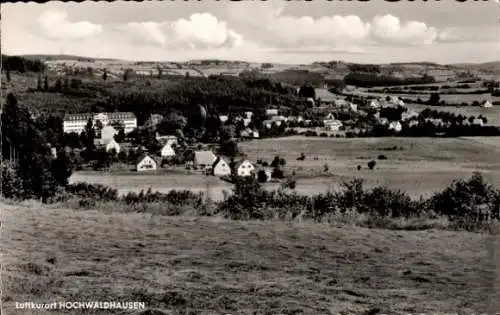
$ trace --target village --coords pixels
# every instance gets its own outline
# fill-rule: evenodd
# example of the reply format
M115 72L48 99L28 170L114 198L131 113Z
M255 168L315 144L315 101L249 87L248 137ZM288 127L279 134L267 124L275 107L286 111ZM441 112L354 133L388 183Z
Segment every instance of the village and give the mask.
M207 143L197 143L184 138L182 134L161 134L161 128L157 127L170 118L153 113L143 126L138 125L136 116L130 112L68 114L64 116L63 130L67 137L80 138L91 125L95 133L94 143L96 151L102 152L96 159L102 161L97 167L94 163L93 169L100 172L129 171L140 173L147 172L166 172L170 170L194 172L217 177L230 181L234 177L256 176L260 182L283 179L283 172L280 163L271 163L249 160L243 152L237 152L237 142L290 135L299 135L329 137L352 137L364 132L369 128L381 128L394 135L402 132L404 128L410 128L424 123L436 126L451 125L449 120L428 115L422 119L422 114L407 108L404 101L399 97L389 96L382 98L342 98L324 89L316 89L320 98L304 97L306 108L304 115L291 115L290 110L270 106L263 115L256 116L252 111L216 115L220 124L219 128L225 135L224 142L219 135ZM464 125L483 126L487 121L484 117L480 116L472 119L460 118ZM75 149L70 155L75 156L84 151ZM206 117L206 107L200 106L201 114ZM481 106L486 108L491 107L491 103L484 101ZM232 148L228 150L221 149L221 142ZM267 157L275 160L279 161L279 157ZM112 166L121 163L122 168ZM67 152L73 150L66 147Z

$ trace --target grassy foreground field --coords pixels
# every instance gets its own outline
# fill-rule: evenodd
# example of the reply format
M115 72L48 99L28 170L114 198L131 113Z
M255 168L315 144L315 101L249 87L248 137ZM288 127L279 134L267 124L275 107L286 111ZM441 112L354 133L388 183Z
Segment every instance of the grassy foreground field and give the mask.
M36 203L28 207L1 204L2 218L3 309L6 314L35 314L15 308L15 302L31 301L48 303L56 301L145 301L147 309L160 309L166 314L352 314L465 313L492 312L495 276L490 235L437 231L413 232L374 230L355 228L333 228L327 225L304 222L250 222L228 221L218 218L163 217L144 214L104 214L99 212L41 208ZM53 310L36 314L54 314ZM103 314L104 310L95 310L95 314ZM120 314L137 314L131 311Z

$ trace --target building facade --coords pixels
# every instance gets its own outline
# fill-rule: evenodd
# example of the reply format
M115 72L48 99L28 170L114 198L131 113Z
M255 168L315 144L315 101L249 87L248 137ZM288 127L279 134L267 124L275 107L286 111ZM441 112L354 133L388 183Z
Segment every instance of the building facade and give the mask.
M77 133L79 134L84 131L86 125L90 118L95 127L98 120L103 127L110 125L122 125L126 134L132 131L137 128L137 119L132 112L111 112L109 113L97 113L69 114L65 115L63 123L63 129L64 133Z

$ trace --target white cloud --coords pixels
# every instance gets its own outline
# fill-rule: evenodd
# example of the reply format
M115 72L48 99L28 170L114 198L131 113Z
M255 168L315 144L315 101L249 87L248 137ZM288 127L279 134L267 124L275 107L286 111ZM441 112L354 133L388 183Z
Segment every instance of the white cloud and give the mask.
M44 36L55 39L69 40L74 39L81 39L93 36L102 32L102 26L87 21L71 22L67 20L68 14L65 10L46 10L38 17L38 23Z
M230 6L228 11L233 21L242 21L255 27L253 31L254 39L259 41L268 46L277 47L285 49L293 48L300 49L305 49L316 46L328 46L332 49L351 50L355 47L359 50L359 46L365 44L417 45L434 43L438 35L438 30L422 22L413 21L401 22L399 18L391 15L377 16L372 21L363 21L358 15L331 15L318 17L285 15L283 4L255 5L251 3L243 4Z
M216 17L208 13L197 14L197 13L190 16L188 20L184 19L180 19L172 23L171 26L174 34L178 42L186 44L190 47L203 47L219 47L228 46L230 47L241 44L243 40L243 36L228 28L227 24L218 20Z
M127 24L127 30L131 32L136 42L154 44L166 47L173 47L193 49L205 49L223 47L234 47L243 44L243 36L228 27L226 22L220 21L214 16L208 13L197 13L190 16L189 19L179 19L175 21L153 22L132 22Z
M392 15L386 15L374 17L372 24L372 30L371 34L374 40L379 41L383 43L404 44L420 45L421 44L432 44L436 39L438 35L438 31L433 27L429 27L424 22L410 21L402 24L398 18Z

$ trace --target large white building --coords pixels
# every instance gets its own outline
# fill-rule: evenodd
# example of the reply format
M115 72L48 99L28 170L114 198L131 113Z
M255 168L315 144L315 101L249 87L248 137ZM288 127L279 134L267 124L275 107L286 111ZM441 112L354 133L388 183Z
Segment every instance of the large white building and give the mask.
M137 128L137 119L132 112L110 112L108 113L93 113L73 114L69 114L65 115L63 123L63 131L66 133L72 133L72 132L80 134L85 128L89 119L92 119L93 125L96 126L96 122L99 121L103 127L117 123L124 125L124 131L126 134L132 131Z

